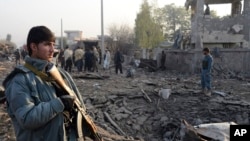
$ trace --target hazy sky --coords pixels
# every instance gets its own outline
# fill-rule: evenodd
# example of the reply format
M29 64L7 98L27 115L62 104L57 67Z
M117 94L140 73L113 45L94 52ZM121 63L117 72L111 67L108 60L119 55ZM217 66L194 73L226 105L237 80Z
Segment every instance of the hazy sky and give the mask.
M0 0L0 39L5 39L7 34L12 34L12 41L16 43L19 46L25 44L26 40L27 34L30 28L37 25L44 25L50 28L56 35L56 36L60 36L61 28L61 17L63 20L63 30L79 30L83 31L83 37L95 37L101 34L101 17L100 19L101 11L101 0ZM104 26L105 34L108 34L107 27L113 24L128 24L133 28L136 15L139 11L140 5L142 2L142 0L103 0L104 6ZM158 6L162 7L167 4L174 3L179 6L183 6L186 0L158 0ZM220 14L230 11L227 7L223 9L220 8L219 13ZM149 0L150 3L154 0Z

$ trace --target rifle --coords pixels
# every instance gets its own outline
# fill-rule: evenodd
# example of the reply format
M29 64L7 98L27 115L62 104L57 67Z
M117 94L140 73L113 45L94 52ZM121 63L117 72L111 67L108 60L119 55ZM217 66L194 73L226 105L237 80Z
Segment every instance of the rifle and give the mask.
M54 65L50 70L49 72L51 76L60 87L62 89L68 94L71 96L73 96L77 98L75 99L74 103L78 110L81 114L83 118L84 118L86 122L89 126L91 131L91 133L94 139L94 141L103 141L102 137L97 133L97 129L94 123L91 118L87 113L85 109L83 108L81 103L80 101L76 96L75 92L70 88L69 87L65 82L63 78L58 70Z

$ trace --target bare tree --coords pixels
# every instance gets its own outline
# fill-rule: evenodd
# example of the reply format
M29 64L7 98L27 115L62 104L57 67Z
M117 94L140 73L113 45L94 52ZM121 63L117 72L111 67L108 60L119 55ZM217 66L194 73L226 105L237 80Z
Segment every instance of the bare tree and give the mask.
M118 46L122 52L125 53L126 53L128 49L129 49L133 46L135 38L133 29L127 24L123 24L119 25L117 24L113 24L108 27L108 31L111 38L111 39L108 44L109 44L110 49L114 51Z

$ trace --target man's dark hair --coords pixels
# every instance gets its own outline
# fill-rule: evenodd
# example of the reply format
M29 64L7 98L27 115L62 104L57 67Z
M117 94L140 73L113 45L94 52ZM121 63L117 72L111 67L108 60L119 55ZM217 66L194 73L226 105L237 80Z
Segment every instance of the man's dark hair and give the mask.
M207 47L202 50L205 51L209 53L210 52L209 47L208 49Z
M31 28L28 34L27 41L27 47L30 57L32 53L32 52L30 44L33 43L38 44L45 41L54 42L55 42L55 37L53 33L52 34L51 30L44 26L36 26Z

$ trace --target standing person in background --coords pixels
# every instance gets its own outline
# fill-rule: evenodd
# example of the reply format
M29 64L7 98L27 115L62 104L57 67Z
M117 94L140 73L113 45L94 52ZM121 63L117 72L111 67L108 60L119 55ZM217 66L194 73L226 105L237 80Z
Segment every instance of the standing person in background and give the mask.
M211 96L211 73L213 62L213 58L210 53L210 50L208 48L204 48L203 51L204 57L202 61L202 66L201 77L202 93L203 93L208 96Z
M64 59L66 64L65 69L66 71L71 72L72 70L72 66L73 62L72 58L73 60L73 51L71 49L70 50L68 46L66 46L66 50L64 52Z
M92 55L89 48L87 48L85 54L84 53L84 58L85 62L84 71L91 71L91 68L92 64L91 63L92 59Z
M162 51L161 58L161 66L162 70L165 70L165 65L166 55L164 51Z
M97 51L98 49L99 58L99 62L98 62L100 66L102 62L102 52L100 47L98 47Z
M82 72L83 64L84 51L83 50L79 45L75 51L74 56L75 60L75 64L77 68L78 72Z
M93 61L93 73L94 71L98 72L98 67L99 57L99 53L95 46L93 48L94 57L92 61Z
M95 66L94 61L95 61L93 48L91 48L90 51L90 59L91 57L90 62L90 71L93 72L94 70L94 64Z
M62 63L61 64L61 68L63 68L64 70L65 64L64 51L64 49L60 49L60 51L58 57L58 62Z
M110 53L108 49L106 49L104 59L104 69L109 69L109 67L111 59Z
M18 63L20 66L21 56L19 49L16 49L15 53L14 51L15 57L16 66Z
M21 53L22 59L23 61L25 58L27 54L28 56L27 46L25 45L23 45Z
M11 60L9 58L9 52L10 54L9 48L6 44L3 49L4 55L4 56L7 60Z
M121 75L123 73L122 68L122 63L124 62L124 58L119 49L119 47L116 52L114 57L115 69L116 74L118 74L118 70L119 68Z

